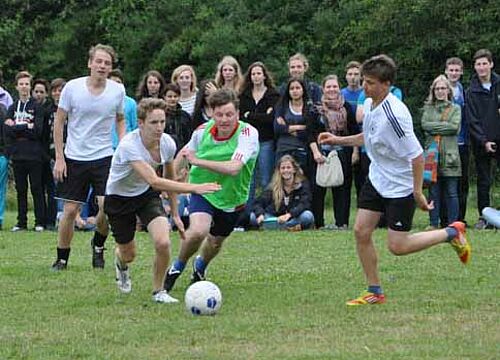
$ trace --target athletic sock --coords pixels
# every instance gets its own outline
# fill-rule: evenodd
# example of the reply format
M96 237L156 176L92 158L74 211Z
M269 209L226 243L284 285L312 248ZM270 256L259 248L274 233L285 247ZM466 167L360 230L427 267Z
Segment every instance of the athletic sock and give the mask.
M124 264L121 259L117 256L116 257L116 262L118 266L119 269L123 271L128 269L128 264Z
M57 247L57 259L59 260L63 260L66 264L68 261L69 257L71 249L72 248L61 248Z
M203 274L205 272L207 264L206 263L204 259L199 255L195 258L194 262L194 266L195 270Z
M105 241L107 237L107 235L103 235L97 231L94 232L94 236L92 242L92 243L95 248L103 248L104 246Z
M177 259L173 262L172 267L173 268L181 272L183 272L183 271L185 267L186 263L181 261L182 260Z
M458 231L454 227L448 226L450 227L446 227L445 230L446 231L448 236L446 241L449 242L454 239L454 238L458 236Z
M383 293L382 289L380 285L369 285L367 291L373 293L377 295L379 295L383 294Z

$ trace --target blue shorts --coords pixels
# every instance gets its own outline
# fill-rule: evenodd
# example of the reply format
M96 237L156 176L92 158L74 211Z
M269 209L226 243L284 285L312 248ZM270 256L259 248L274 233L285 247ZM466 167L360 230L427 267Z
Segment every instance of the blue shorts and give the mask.
M199 212L208 214L212 216L212 222L210 230L210 235L215 236L226 237L230 235L234 228L241 214L244 210L244 207L233 212L226 212L216 208L206 200L203 196L196 194L192 194L189 205L189 215Z

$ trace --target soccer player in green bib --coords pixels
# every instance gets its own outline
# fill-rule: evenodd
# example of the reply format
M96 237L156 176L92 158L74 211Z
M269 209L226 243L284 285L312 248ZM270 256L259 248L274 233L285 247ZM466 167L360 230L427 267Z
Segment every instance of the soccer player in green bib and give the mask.
M189 203L190 224L184 236L178 257L167 271L164 286L168 293L173 287L176 280L182 273L190 257L200 250L193 263L192 283L205 279L206 267L219 252L223 242L231 233L248 199L250 184L259 149L258 131L249 124L239 121L239 102L237 94L231 89L219 89L209 97L209 105L213 110L213 119L202 125L194 131L191 140L180 153L192 166L190 172L189 181L196 184L203 183L207 181L219 183L223 189L216 194L192 195Z

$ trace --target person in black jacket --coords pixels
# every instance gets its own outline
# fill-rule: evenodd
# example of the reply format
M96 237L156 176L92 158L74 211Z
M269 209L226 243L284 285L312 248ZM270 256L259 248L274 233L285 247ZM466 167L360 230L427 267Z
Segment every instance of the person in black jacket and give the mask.
M2 230L4 216L6 196L6 192L8 179L8 160L5 149L4 131L4 127L2 124L0 127L0 230ZM0 102L0 124L4 123L6 117L7 111L6 107Z
M494 65L491 51L485 49L481 49L476 52L473 58L475 73L471 80L470 86L466 93L465 108L467 120L469 120L472 148L474 154L477 173L477 203L480 220L475 224L475 228L480 230L486 228L486 223L482 216L482 210L486 207L490 206L490 190L492 179L490 170L492 161L495 157L498 165L500 162L500 77L492 71Z
M164 132L170 135L176 143L178 153L190 140L193 130L191 127L191 116L185 111L184 111L178 101L180 97L180 87L176 84L172 83L166 85L164 98L167 105L166 112L166 124Z
M44 153L41 139L44 125L44 114L38 103L30 97L32 77L27 71L21 71L16 76L16 88L20 98L10 106L4 125L5 134L9 144L8 154L13 164L17 195L18 215L17 224L10 230L14 232L27 229L27 192L29 179L35 210L35 231L39 232L44 230L45 220L42 181L42 166L44 159Z
M273 127L274 115L274 108L279 98L279 94L275 88L274 81L266 66L261 62L255 62L249 66L245 75L240 96L240 111L241 119L255 127L259 133L259 141L260 149L255 171L258 176L258 185L264 190L269 183L273 173L275 158L274 125ZM250 197L253 198L256 182L254 177L252 184Z
M259 227L266 223L273 222L278 228L292 231L298 231L310 228L314 225L314 217L311 211L311 192L309 184L302 171L297 161L290 155L284 155L278 162L269 187L255 200L250 218L251 225Z

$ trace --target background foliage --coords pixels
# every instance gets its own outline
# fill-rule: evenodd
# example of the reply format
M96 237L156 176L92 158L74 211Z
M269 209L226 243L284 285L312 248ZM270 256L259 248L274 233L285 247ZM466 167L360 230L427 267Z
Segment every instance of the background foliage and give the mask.
M278 0L165 0L150 1L140 0L26 1L4 0L0 17L0 65L9 81L19 69L28 69L37 76L51 79L60 76L71 78L86 73L86 53L90 45L100 42L112 44L120 56L119 65L125 72L128 87L131 94L142 74L153 67L168 76L178 64L186 63L194 65L200 78L212 77L219 58L226 54L234 55L245 69L252 61L263 60L281 82L286 76L286 61L291 54L300 51L308 56L311 64L310 76L318 82L329 73L343 74L343 68L348 61L355 59L360 60L382 52L393 56L400 67L397 83L404 91L407 102L414 111L421 106L431 80L442 70L445 59L450 56L459 56L466 61L465 84L470 75L472 54L479 48L487 47L496 55L500 49L500 33L498 25L498 0L451 0L447 1L421 0L304 0L300 1Z

